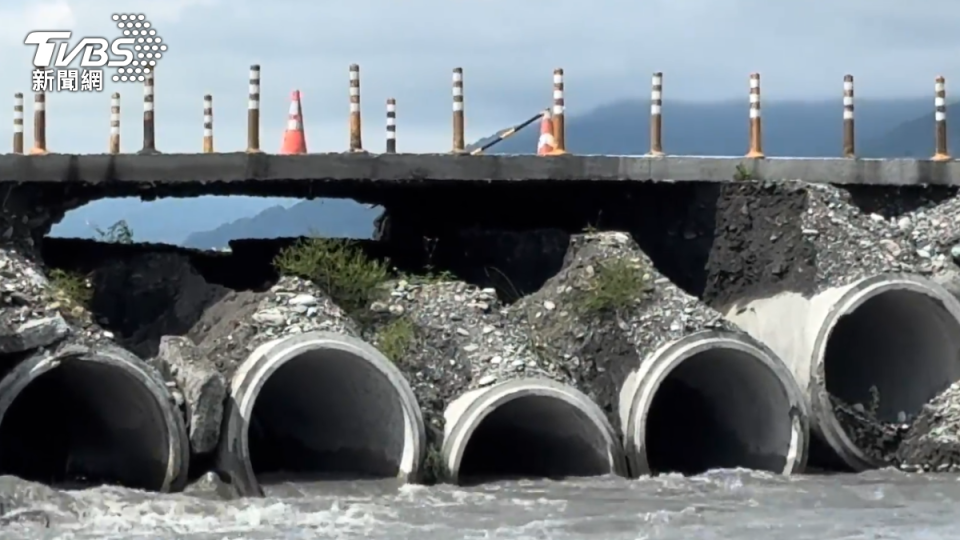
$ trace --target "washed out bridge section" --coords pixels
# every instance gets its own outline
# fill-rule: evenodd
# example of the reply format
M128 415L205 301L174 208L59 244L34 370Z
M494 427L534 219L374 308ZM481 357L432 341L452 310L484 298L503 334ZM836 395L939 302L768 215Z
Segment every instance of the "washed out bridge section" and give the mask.
M160 196L195 196L203 194L320 197L347 197L377 203L378 193L395 189L448 188L455 186L528 183L593 182L714 182L800 180L811 183L892 185L960 185L960 162L905 159L781 158L752 159L735 157L561 155L557 156L509 155L473 156L454 154L399 154L331 153L287 156L243 152L216 154L96 155L56 154L29 156L10 154L0 156L0 183L57 184L97 191L99 197L139 195L149 198Z

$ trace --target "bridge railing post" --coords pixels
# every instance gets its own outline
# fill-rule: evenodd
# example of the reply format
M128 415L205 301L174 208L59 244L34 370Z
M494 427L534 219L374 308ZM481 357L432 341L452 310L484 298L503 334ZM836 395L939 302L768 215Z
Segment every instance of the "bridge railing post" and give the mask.
M120 150L120 93L113 93L111 97L110 119L109 154L119 154Z
M142 154L153 154L158 153L156 148L155 135L155 68L151 68L145 75L143 91L143 147L140 152Z
M751 158L761 158L765 157L763 150L762 137L761 105L760 77L759 73L753 73L750 75L749 102L749 148L746 157Z
M554 136L557 153L566 153L565 138L565 110L564 87L564 71L561 67L554 70L553 79L553 120Z
M253 65L250 67L248 92L247 147L247 152L254 153L260 153L260 81L261 69L259 65Z
M213 106L212 95L208 94L204 96L203 123L203 153L214 153L213 127Z
M362 137L361 110L360 87L360 67L356 64L352 64L349 69L349 91L350 113L349 127L350 133L349 138L350 152L363 152Z
M935 81L935 155L931 158L935 161L947 161L951 159L949 152L947 130L945 80L943 76L938 76Z
M393 98L388 98L386 104L386 153L392 154L396 153L396 100Z
M461 153L465 151L465 124L464 101L463 78L463 69L458 67L453 70L452 79L453 149L453 153Z
M47 154L46 127L45 92L37 92L34 96L34 146L30 153L33 155L40 155Z
M13 119L13 131L12 150L14 154L23 154L24 152L24 101L22 92L14 94Z
M855 109L854 104L854 80L853 76L848 74L844 76L843 89L843 155L848 158L855 158L855 126L854 113Z
M652 77L650 115L650 156L664 156L662 140L662 99L663 77L662 72L655 72Z

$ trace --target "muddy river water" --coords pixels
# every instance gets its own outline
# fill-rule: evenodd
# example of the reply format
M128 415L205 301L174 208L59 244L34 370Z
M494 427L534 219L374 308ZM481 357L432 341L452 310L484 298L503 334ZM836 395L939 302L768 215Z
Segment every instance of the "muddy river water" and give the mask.
M558 481L521 481L497 482L469 488L448 486L398 486L385 482L328 482L313 484L278 483L268 488L267 498L221 501L207 495L159 495L109 487L63 492L5 477L0 482L5 517L0 539L65 539L70 538L195 540L312 538L405 540L508 539L602 539L606 540L673 539L803 540L854 539L953 539L960 535L960 475L910 475L890 470L851 475L784 477L745 471L715 471L696 477L665 476L635 480L599 478Z

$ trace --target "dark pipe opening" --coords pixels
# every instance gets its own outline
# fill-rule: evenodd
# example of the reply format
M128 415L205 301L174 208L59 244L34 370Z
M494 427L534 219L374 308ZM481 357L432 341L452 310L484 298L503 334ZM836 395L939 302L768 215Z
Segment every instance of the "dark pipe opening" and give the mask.
M612 473L606 451L606 444L596 425L581 411L563 400L544 396L523 396L501 405L482 420L470 437L460 463L458 483L468 485L513 478L549 478L554 479L603 475Z
M828 393L849 406L862 405L867 412L876 407L876 417L883 422L897 422L901 412L909 419L916 415L927 402L960 378L960 364L956 361L960 348L960 329L941 303L927 295L907 290L895 290L881 293L867 300L854 310L837 321L828 338L824 356L825 383ZM837 416L855 444L874 446L877 442L863 439L861 428L853 430L843 423L845 417L842 413ZM829 452L818 452L810 457L817 458L815 465L825 468L835 468L836 462L829 459ZM871 387L876 388L879 400L874 402Z
M731 349L711 349L686 359L670 373L657 390L649 410L645 436L648 465L653 474L674 473L693 475L716 469L740 467L781 473L784 469L791 441L790 404L779 380L761 361L744 352Z
M137 379L116 367L89 361L71 360L41 375L27 385L11 404L0 423L0 474L14 475L24 479L62 487L79 488L108 484L148 490L161 490L167 471L169 442L161 408L150 392L142 387Z
M386 378L366 361L340 350L314 350L288 361L269 376L256 397L248 433L251 464L260 484L293 480L385 478L398 476L404 448L405 435L403 414L396 391Z

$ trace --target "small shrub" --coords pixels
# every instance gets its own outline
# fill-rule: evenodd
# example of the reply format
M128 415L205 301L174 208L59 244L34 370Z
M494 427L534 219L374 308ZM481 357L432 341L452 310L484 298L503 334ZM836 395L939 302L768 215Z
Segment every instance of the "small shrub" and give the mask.
M57 295L60 299L72 302L83 307L87 307L92 299L93 293L87 282L87 278L83 275L69 272L59 269L52 269L49 274L49 280Z
M433 445L429 445L425 453L421 471L423 482L428 485L438 484L446 481L448 477L446 466L440 449Z
M625 259L612 259L602 262L595 267L595 275L590 281L589 285L580 292L580 297L577 303L581 310L588 313L617 312L627 309L636 303L653 290L652 284L646 271L638 263Z
M380 261L370 259L355 242L341 239L307 238L282 250L273 261L275 268L282 274L298 276L313 281L335 302L349 314L356 316L365 311L369 305L380 293L380 286L389 278L388 265Z
M393 320L381 328L376 335L376 342L379 350L389 359L395 363L400 363L409 351L415 340L415 331L413 323L407 317L401 317Z
M742 164L736 165L735 173L733 179L736 181L748 181L755 180L753 173Z

